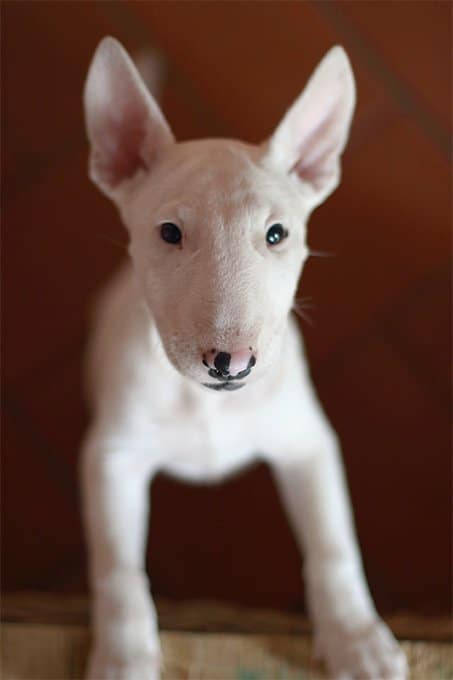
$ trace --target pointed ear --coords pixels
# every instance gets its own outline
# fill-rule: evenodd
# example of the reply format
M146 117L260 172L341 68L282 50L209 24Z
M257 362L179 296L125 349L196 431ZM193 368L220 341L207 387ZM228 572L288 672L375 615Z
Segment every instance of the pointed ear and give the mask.
M300 180L310 195L313 207L322 202L338 185L340 178L340 157L346 144L355 104L355 87L353 74L347 55L341 47L337 46L328 52L311 77L305 89L286 114L270 139L265 154L265 161Z
M105 194L114 199L118 197L126 181L138 177L140 173L149 172L166 147L174 141L169 127L157 104L147 89L132 61L119 42L109 36L100 42L90 66L85 86L84 101L87 134L91 145L90 162L90 176L93 181Z

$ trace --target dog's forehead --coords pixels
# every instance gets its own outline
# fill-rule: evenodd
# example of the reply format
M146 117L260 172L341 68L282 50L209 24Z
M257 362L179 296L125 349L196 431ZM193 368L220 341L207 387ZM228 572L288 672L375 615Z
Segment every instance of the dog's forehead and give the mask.
M201 211L222 213L226 217L245 211L249 212L276 209L280 203L287 205L293 194L290 187L278 177L269 172L260 162L262 151L259 147L232 140L204 140L195 142L186 142L175 145L165 161L164 169L166 178L160 188L161 200L176 201L185 206L188 213Z

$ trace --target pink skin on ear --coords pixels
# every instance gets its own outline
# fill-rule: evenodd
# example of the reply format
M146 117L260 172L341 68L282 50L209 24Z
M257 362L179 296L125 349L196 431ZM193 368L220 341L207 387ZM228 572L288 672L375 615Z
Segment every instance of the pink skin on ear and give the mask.
M149 169L141 153L146 134L145 127L142 121L138 121L134 124L123 125L122 121L111 120L107 118L104 125L103 135L99 134L96 159L98 172L103 176L105 182L113 189L124 180L134 176L141 169Z

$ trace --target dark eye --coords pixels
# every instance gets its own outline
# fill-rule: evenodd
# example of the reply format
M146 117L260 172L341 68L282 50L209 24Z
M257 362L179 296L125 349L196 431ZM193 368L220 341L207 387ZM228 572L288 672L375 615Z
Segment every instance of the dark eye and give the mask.
M160 231L162 239L167 242L171 244L177 244L181 241L182 237L182 233L178 226L170 222L166 222L161 225Z
M268 245L273 246L279 243L288 236L288 233L280 223L276 223L269 228L266 234L266 241Z

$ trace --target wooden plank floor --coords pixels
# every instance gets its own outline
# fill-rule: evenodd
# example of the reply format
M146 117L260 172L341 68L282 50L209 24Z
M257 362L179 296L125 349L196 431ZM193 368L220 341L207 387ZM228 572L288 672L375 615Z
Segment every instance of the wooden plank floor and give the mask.
M326 678L322 665L313 659L309 624L305 618L273 611L239 608L212 602L190 602L180 603L158 600L157 607L160 622L163 654L163 680L277 680L322 680ZM1 634L2 676L3 680L72 680L82 678L90 641L87 624L88 602L86 598L32 593L20 593L3 598ZM453 653L451 620L444 618L426 618L398 615L387 621L403 644L410 664L412 680L445 680L453 678Z
M311 639L306 637L278 635L256 635L162 632L161 637L163 656L163 680L325 680L327 676L319 663L313 661ZM82 679L89 643L89 636L86 628L78 626L3 624L1 641L2 653L2 680L78 680ZM411 680L445 680L453 678L453 651L451 646L441 643L403 642L403 647L408 657Z

